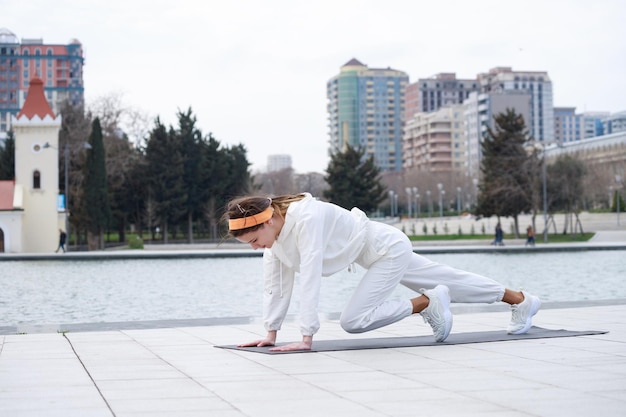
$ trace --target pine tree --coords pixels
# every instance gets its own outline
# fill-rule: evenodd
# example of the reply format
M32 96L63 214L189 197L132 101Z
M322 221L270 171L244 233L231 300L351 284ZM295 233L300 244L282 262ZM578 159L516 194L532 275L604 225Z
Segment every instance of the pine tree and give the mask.
M364 158L365 150L347 146L345 151L332 154L326 173L325 179L330 187L324 191L324 196L334 203L347 209L357 207L366 212L375 210L385 197L385 188L380 181L380 169L375 166L373 157Z
M13 180L15 177L15 142L14 135L12 129L8 133L4 143L4 147L0 147L0 180Z
M89 249L104 249L104 232L109 224L111 215L108 197L105 158L104 147L102 137L102 132L99 119L95 118L92 124L92 130L89 139L89 144L92 148L87 153L87 160L85 170L84 200L87 219L87 225Z
M520 213L529 211L532 206L533 182L529 170L532 165L528 163L529 157L524 146L528 141L528 135L523 117L512 109L507 109L506 111L495 116L495 130L488 128L488 134L482 143L482 160L481 164L482 178L479 188L480 192L476 211L478 215L488 216L495 215L499 217L513 217L515 221L515 232L519 235L518 217Z
M157 117L155 126L151 132L146 147L146 167L147 179L154 204L154 212L158 222L162 227L163 238L167 243L169 227L172 226L172 230L181 223L187 211L185 206L187 199L183 178L184 172L184 160L176 139L175 131L171 128L167 130Z
M186 207L188 244L193 242L193 225L194 219L198 218L202 213L203 201L203 193L201 193L201 187L202 153L200 150L202 139L202 133L196 126L197 120L190 107L185 113L179 111L177 115L178 119L178 128L175 132L175 139L181 151L181 154L184 161L183 180L185 192L187 198Z

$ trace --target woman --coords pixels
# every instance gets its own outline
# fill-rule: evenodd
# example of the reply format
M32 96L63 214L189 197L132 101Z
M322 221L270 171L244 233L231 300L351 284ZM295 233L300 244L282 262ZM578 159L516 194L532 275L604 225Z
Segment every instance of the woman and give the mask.
M354 208L349 211L331 203L319 201L307 193L270 198L264 197L246 197L235 199L228 204L225 216L228 220L230 234L241 242L250 244L254 249L263 248L265 284L264 297L264 323L267 333L265 338L238 345L242 347L275 345L278 331L287 313L294 284L294 275L298 271L301 289L300 304L300 320L302 341L272 348L273 351L310 350L313 338L320 325L317 310L322 276L327 276L358 263L367 270L340 318L341 327L349 333L366 332L398 321L412 314L420 313L433 330L436 341L441 342L448 337L452 324L449 302L481 303L506 302L512 306L512 320L508 328L509 334L523 334L531 328L533 316L542 304L538 298L525 292L513 291L488 278L433 262L413 252L413 247L406 235L395 227L369 220L361 210ZM399 283L421 294L409 300L388 299Z

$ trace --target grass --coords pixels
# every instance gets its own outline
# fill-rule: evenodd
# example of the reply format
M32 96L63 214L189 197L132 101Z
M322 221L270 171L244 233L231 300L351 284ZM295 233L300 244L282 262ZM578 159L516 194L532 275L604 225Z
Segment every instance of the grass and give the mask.
M409 239L412 241L444 241L467 240L476 240L491 241L494 239L494 235L472 234L474 235L466 234L461 235L455 234L444 235L440 234L436 235L430 234L428 235L409 235ZM569 234L565 235L558 233L556 234L548 234L548 243L561 243L582 242L586 242L594 236L594 233L574 234ZM536 243L543 243L543 235L539 232L535 237ZM511 234L504 234L504 241L515 239L515 236ZM525 239L525 236L520 236L521 239Z

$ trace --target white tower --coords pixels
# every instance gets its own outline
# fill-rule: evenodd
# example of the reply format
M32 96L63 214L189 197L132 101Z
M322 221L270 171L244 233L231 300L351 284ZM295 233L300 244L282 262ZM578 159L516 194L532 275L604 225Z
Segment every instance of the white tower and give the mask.
M59 229L63 222L63 214L58 212L57 208L59 176L58 161L58 138L61 125L61 116L55 116L44 94L43 83L38 77L31 80L26 100L20 112L11 120L15 138L15 188L21 188L23 193L22 252L41 253L54 251L58 245Z

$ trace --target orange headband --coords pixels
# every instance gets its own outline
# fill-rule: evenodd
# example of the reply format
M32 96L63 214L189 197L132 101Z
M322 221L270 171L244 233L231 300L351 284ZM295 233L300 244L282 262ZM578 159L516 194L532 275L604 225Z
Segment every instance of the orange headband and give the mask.
M272 216L275 210L270 206L262 212L254 215L241 218L229 219L229 230L239 230L255 226L263 223L269 220Z

